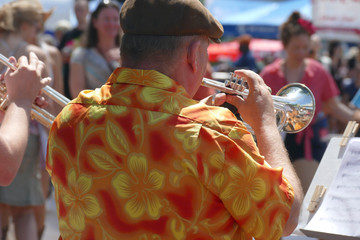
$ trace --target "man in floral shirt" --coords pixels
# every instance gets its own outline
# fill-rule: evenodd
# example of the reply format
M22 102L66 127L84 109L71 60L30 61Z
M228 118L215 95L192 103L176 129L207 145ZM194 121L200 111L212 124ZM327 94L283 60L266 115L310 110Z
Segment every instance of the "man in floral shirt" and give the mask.
M217 95L212 105L220 105L226 101L236 106L245 121L251 125L257 137L257 145L244 125L227 109L210 105L209 99L199 102L192 99L200 85L206 69L209 39L218 42L224 31L221 25L198 0L126 0L119 17L124 33L121 48L122 68L116 69L105 84L99 89L82 91L57 117L50 131L47 164L55 189L61 239L278 239L283 235L289 235L296 226L302 195L300 184L288 158L276 125L271 96L261 78L251 71L236 71L236 75L247 78L251 92L246 100L236 96Z

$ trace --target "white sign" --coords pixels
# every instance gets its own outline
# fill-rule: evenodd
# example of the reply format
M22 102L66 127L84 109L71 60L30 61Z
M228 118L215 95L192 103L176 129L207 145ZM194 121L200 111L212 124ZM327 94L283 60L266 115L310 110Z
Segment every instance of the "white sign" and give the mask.
M313 0L313 24L317 27L341 28L350 29L356 29L360 31L360 13L359 15L360 7L360 0Z
M313 7L312 12L312 22L315 27L317 32L321 37L323 39L333 40L334 39L343 41L354 42L360 42L360 0L312 0Z

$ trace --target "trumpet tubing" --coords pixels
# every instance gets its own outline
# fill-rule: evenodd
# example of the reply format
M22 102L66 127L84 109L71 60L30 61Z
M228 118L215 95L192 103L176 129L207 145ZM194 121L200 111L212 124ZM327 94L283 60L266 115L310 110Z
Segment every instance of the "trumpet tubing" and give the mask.
M6 87L4 83L2 82L0 82L0 109L6 109L9 103L7 97L6 91Z
M287 85L280 89L276 95L272 95L277 121L277 124L279 131L284 131L288 133L296 133L301 131L309 125L313 118L315 111L315 99L310 89L303 84L297 83L293 83ZM206 78L203 78L202 83L203 86L215 89L228 94L238 95L244 98L248 96L249 92L246 85L246 82L241 79L236 78L232 73L230 79L223 82L218 81Z
M50 128L55 118L53 115L44 109L37 106L37 105L33 104L32 107L31 113L31 117L36 120L43 125L48 128ZM66 106L70 101L70 100L58 92L54 89L48 86L45 86L42 90L41 92L48 96L49 98L53 100L57 103L62 107ZM9 102L4 82L0 82L0 109L4 111L8 108ZM9 62L7 58L1 54L0 55L0 61L14 71L17 70L15 66Z
M47 128L50 128L55 118L52 114L45 110L46 109L41 108L35 104L32 105L31 113L31 117L36 120ZM55 90L50 87L46 87L41 90L45 94L60 105L60 106L64 107L70 100L65 97ZM6 91L6 87L4 83L0 83L0 110L6 111L7 108L10 102L9 102Z

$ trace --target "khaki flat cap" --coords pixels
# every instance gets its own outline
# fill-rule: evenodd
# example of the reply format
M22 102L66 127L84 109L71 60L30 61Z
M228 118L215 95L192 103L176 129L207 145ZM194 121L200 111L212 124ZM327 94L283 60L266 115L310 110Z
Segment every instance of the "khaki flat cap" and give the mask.
M202 35L207 36L215 42L219 43L224 31L222 26L202 4L199 0L126 0L121 9L120 16L120 23L125 34L136 35L148 35L171 36L179 36Z

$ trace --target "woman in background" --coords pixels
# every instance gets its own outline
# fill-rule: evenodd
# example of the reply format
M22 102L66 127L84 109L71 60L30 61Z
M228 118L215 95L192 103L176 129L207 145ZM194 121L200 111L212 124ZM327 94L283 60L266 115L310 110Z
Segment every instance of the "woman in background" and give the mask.
M36 21L36 24L29 24L23 23L20 27L20 34L25 41L41 48L46 55L47 63L47 69L48 75L52 80L49 85L58 92L62 94L64 93L63 87L62 58L61 52L54 46L48 43L41 38L44 31L44 27L46 20L52 15L52 10L45 12L39 0L15 0L14 3L23 9L28 9L26 13L32 14L28 19L29 22L35 22L35 19L41 19L40 21ZM45 168L45 160L47 145L48 133L48 129L41 125L38 126L41 143L40 167L41 179L44 199L46 199L50 192L51 187L49 175ZM40 239L43 233L45 226L46 205L44 204L35 206L33 207L36 220L39 238ZM62 107L54 102L48 98L49 106L45 109L55 116L61 111Z
M100 3L93 13L92 11L89 25L84 37L85 47L80 47L75 49L72 54L70 62L70 72L69 81L71 97L74 98L84 89L94 89L103 85L105 80L109 77L113 70L120 66L120 52L119 48L120 40L120 34L121 28L119 22L119 14L120 8L117 2L105 1Z
M353 110L340 102L339 95L339 90L333 78L318 61L308 58L310 47L310 38L314 31L311 23L301 17L300 13L296 11L289 16L286 22L281 25L280 30L280 37L286 53L284 59L279 59L264 68L260 74L263 78L266 84L271 88L273 92L278 92L280 88L290 83L301 83L307 85L314 95L316 104L315 115L311 124L302 132L295 134L287 134L285 138L285 144L291 159L297 170L305 192L310 183L318 163L321 159L327 147L327 142L325 137L327 132L327 117L333 117L345 123L351 120L360 121L360 112ZM297 165L309 165L311 166L302 172ZM310 175L308 171L313 171Z
M7 232L9 215L11 215L15 226L15 233L18 240L25 239L27 240L38 239L37 227L33 211L33 207L43 205L45 201L43 194L39 164L41 152L40 149L41 144L38 123L32 120L29 127L29 135L26 150L17 174L12 183L6 187L0 187L0 213L2 221L2 239L5 239ZM2 5L0 9L0 52L6 56L14 56L16 59L23 55L28 56L31 51L35 53L46 65L47 63L46 54L39 47L24 40L21 33L24 28L35 31L47 14L40 9L33 6L33 1L13 1L7 4ZM42 77L48 77L48 72L46 68ZM6 70L6 66L0 65L0 71Z

